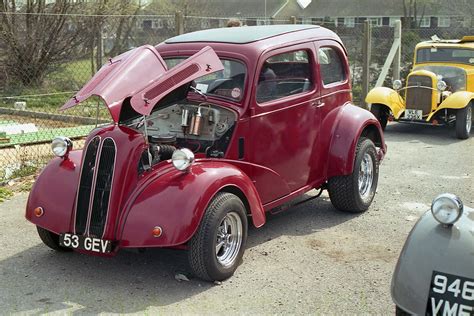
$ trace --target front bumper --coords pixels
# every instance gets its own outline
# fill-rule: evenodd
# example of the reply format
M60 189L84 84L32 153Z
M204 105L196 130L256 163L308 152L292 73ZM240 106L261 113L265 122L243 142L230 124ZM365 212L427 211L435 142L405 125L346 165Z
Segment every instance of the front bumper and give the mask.
M401 253L392 279L391 292L394 303L405 311L417 315L425 315L433 271L474 279L474 210L466 207L463 216L452 227L447 227L440 224L434 219L430 211L426 212L420 219L410 233Z

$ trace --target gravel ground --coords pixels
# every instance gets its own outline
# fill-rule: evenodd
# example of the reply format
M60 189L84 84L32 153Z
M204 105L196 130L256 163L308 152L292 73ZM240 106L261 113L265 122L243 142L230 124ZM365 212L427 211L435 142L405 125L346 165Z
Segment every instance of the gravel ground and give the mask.
M25 314L70 314L122 313L153 314L157 313L176 314L205 313L224 314L394 314L394 307L389 294L391 276L403 243L416 220L429 206L434 196L445 191L458 194L467 205L474 205L474 136L465 141L456 140L453 129L397 124L389 124L386 133L388 154L381 166L378 192L370 209L362 214L346 214L334 210L326 193L320 198L269 217L266 225L259 229L250 229L247 248L242 264L233 277L219 285L206 283L196 279L178 282L175 278L176 273L187 273L184 252L173 250L154 250L141 254L122 251L114 258L110 259L74 254L55 253L41 243L34 227L23 218L27 194L19 194L0 206L0 314L18 313Z

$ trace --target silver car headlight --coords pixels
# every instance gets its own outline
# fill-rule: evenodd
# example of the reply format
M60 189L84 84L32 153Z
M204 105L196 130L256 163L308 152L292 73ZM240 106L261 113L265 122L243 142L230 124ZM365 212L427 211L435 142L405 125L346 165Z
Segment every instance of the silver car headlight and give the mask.
M444 193L436 197L433 201L431 207L431 211L435 219L442 224L449 225L453 224L461 217L463 210L463 206L462 202L456 195L448 193Z
M191 166L194 161L194 154L191 150L184 148L180 149L178 149L174 151L171 160L172 158L172 163L175 168L181 171L185 171L186 170Z
M56 137L52 142L51 147L54 154L59 157L65 157L69 153L73 146L72 142L69 138L60 136L62 137Z
M396 90L400 90L402 87L402 81L397 79L398 80L394 80L393 83L393 89Z
M446 90L447 86L446 82L442 80L438 80L437 85L437 89L441 91L442 91Z

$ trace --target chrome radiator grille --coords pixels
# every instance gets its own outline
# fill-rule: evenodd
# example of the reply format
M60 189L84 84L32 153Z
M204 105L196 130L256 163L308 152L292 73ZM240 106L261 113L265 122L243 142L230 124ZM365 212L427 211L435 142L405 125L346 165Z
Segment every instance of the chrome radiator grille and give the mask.
M116 147L114 141L110 138L105 138L102 142L98 136L90 141L87 147L83 162L77 198L75 218L75 234L88 235L102 237L105 227L109 205L116 153Z
M432 104L432 96L433 90L428 88L422 88L425 87L433 87L432 79L427 76L422 76L414 75L409 77L407 86L409 87L406 91L406 108L408 109L423 110L423 115L427 115L431 112Z

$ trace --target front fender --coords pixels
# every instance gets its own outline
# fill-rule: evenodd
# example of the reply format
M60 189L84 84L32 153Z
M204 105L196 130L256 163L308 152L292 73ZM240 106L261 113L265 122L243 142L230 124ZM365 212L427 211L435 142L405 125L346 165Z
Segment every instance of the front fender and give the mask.
M378 87L369 91L365 99L366 103L375 104L381 104L385 105L389 107L395 119L398 119L405 110L405 104L404 100L395 90L385 87Z
M353 173L355 154L357 143L362 134L366 129L376 134L374 136L380 144L376 144L380 149L379 158L382 159L386 152L386 146L384 140L383 133L379 122L371 112L351 104L346 104L339 112L331 132L331 141L329 149L327 161L328 161L327 174L328 179L335 176L347 175Z
M428 121L430 121L433 116L438 112L444 109L461 109L465 107L473 100L474 100L474 94L473 92L463 91L459 91L452 94L445 99L439 106L435 112L431 113L427 120Z
M474 225L474 210L469 208L465 207L463 216L452 227L447 227L440 224L435 220L430 211L426 212L419 220L410 233L402 250L393 275L391 287L392 298L397 306L412 314L419 315L425 314L433 271L441 272L469 278L474 278L473 264L474 260L474 237L472 229Z
M127 209L125 209L122 228L119 234L120 247L169 247L184 244L194 235L206 210L208 205L217 192L229 187L241 191L247 200L250 207L253 223L257 227L262 226L265 222L264 210L257 192L250 178L239 169L228 163L212 160L203 160L194 164L188 172L182 172L174 169L167 173L157 178L141 190L128 205L132 205ZM153 237L152 231L155 226L160 226L163 231L162 235L158 238Z
M82 149L69 152L68 158L64 159L56 157L48 163L36 180L29 195L25 215L26 219L36 225L58 234L69 231L69 227L74 211L74 205L76 198L77 186L79 179L82 153ZM36 207L42 207L44 211L44 215L39 218L35 216L33 212Z

